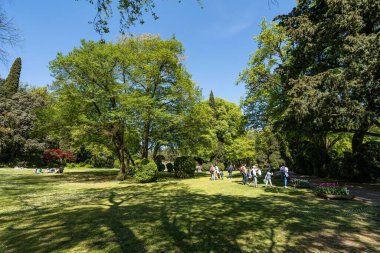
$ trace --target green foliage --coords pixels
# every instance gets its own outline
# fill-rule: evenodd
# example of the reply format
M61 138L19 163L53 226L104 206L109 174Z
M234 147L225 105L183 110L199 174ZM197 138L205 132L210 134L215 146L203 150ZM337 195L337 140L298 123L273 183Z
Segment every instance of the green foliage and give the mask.
M233 140L232 144L226 146L225 151L225 155L224 157L226 162L230 164L240 164L254 161L253 160L256 156L255 144L256 138L256 133L252 131L247 131L245 134Z
M1 96L3 96L7 98L11 98L19 89L21 71L22 65L21 58L16 58L12 65L9 73L8 76L5 81L0 87L0 92Z
M337 186L318 186L312 190L317 194L335 195L346 196L350 195L349 191L347 187Z
M372 126L378 123L380 99L377 91L380 87L380 83L377 70L380 65L377 45L378 39L378 22L380 10L380 5L372 1L329 1L317 4L313 1L299 1L296 7L290 13L279 18L281 26L285 28L293 47L288 52L288 60L282 69L284 95L287 97L286 109L284 115L283 129L288 132L293 131L300 135L304 135L312 146L309 156L313 158L312 165L314 175L326 175L326 167L332 159L331 149L336 142L334 139L330 144L328 139L331 133L353 133L352 140L352 153L357 153L365 135L371 135L380 136L369 131ZM295 145L298 140L294 140Z
M41 165L43 161L42 156L43 150L47 147L44 136L40 137L33 132L36 130L36 121L37 117L36 112L45 106L45 97L34 90L27 90L17 92L10 98L2 97L0 101L0 159L2 163L8 163L12 164L18 161L23 161L27 164L32 164Z
M224 162L224 161L228 147L233 144L234 140L243 134L244 118L238 105L219 98L215 98L215 109L210 108L210 101L203 101L195 105L189 113L184 122L183 134L183 138L181 142L181 149L183 154L191 155L204 161L217 160Z
M156 164L157 166L158 171L161 172L165 170L165 165L162 163L158 164Z
M136 37L123 36L118 43L98 43L90 41L82 41L82 45L66 55L58 54L57 58L50 63L50 68L56 80L53 87L54 91L54 101L41 119L48 122L43 128L58 140L71 140L70 145L79 146L83 145L99 147L113 153L119 160L120 170L125 173L125 165L124 158L133 156L140 152L143 158L147 158L149 149L152 143L160 143L168 145L176 145L175 137L183 115L194 103L198 99L199 91L190 78L182 63L183 55L182 44L175 39L163 40L158 36L148 35L143 35ZM56 128L57 123L60 127Z
M137 181L143 183L154 182L157 180L158 172L157 166L155 162L153 161L144 162L139 166L135 167L134 172L134 176Z
M293 187L298 188L310 188L310 183L309 181L305 179L291 178L290 181L290 183Z
M161 172L165 170L165 165L162 163L165 158L163 155L159 155L154 158L154 162L156 163L158 171Z
M214 165L214 163L210 162L206 163L203 163L202 166L202 170L207 171L210 169L211 165Z
M119 181L124 181L126 178L126 174L119 171L117 177L116 175L116 180Z
M167 171L169 172L173 172L174 170L174 165L171 163L167 163L169 164L166 164Z
M193 177L195 173L196 162L195 161L192 157L186 156L182 156L184 157L177 157L174 162L174 168L173 166L175 177L180 178L186 178Z
M216 104L214 96L212 89L210 92L209 99L208 101L209 105L214 112L216 111Z
M355 158L368 135L379 140L380 134L374 130L374 126L379 126L379 94L380 82L378 77L379 61L378 41L380 5L375 1L319 1L303 0L297 2L297 6L288 14L278 16L276 22L268 23L264 20L261 25L262 29L260 35L255 38L258 43L258 49L250 58L247 69L243 70L238 81L245 83L247 94L242 103L249 125L255 128L264 129L268 125L276 135L278 149L277 158L281 155L297 171L321 176L338 175L347 170L348 165L340 161L346 152L352 152L350 162L355 174L368 175L366 167L362 166L366 162L356 163ZM268 150L262 144L258 150ZM265 154L257 154L265 158Z

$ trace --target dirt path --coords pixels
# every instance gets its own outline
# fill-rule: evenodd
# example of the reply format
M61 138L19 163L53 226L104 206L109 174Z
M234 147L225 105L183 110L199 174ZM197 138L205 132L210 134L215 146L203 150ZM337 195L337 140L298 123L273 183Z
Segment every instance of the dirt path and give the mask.
M362 201L373 205L379 205L380 207L380 189L372 187L372 185L364 184L348 184L348 187L351 193L356 196L356 200Z

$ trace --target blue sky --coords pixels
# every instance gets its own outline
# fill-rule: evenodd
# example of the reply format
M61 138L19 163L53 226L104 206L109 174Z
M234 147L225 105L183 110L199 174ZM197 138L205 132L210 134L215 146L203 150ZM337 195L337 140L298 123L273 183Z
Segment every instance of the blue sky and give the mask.
M199 6L196 0L182 0L182 4L175 0L157 0L156 12L160 18L156 22L148 14L145 18L145 24L131 28L131 33L138 34L147 33L160 34L162 38L171 38L173 34L182 42L186 50L186 66L194 81L202 88L204 97L207 98L211 88L217 97L238 103L244 94L244 85L235 86L239 72L246 66L250 54L254 52L257 46L252 37L260 33L259 23L265 17L268 21L280 14L288 13L296 4L296 0L287 0L279 1L278 5L270 5L267 0L203 0L203 9ZM47 63L56 57L57 52L67 53L80 44L80 39L93 40L99 40L99 36L88 22L94 18L95 9L84 0L37 0L33 1L17 0L0 1L3 9L18 28L22 37L20 45L14 48L9 49L9 61L8 65L0 64L0 73L2 77L6 77L12 62L18 55L23 59L22 81L33 86L43 86L51 83L53 79L50 75ZM119 29L117 15L111 22L111 33L104 37L108 41L116 41Z

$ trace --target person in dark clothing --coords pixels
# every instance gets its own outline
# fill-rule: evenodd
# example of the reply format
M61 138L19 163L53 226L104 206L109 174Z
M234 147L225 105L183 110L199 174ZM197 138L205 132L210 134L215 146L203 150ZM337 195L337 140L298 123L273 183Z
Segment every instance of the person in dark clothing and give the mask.
M231 165L230 165L227 170L229 174L228 177L230 179L232 179L233 166Z

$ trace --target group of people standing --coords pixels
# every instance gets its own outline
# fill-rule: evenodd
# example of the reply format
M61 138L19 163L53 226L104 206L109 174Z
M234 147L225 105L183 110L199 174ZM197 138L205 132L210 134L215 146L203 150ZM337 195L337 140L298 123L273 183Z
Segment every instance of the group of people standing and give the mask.
M212 165L210 166L211 180L214 181L218 179L224 180L222 179L224 179L224 175L222 169L221 171L217 165Z
M238 166L238 168L242 176L242 183L249 186L252 183L255 188L257 187L258 178L262 176L263 173L257 164L253 165L251 168L247 168L245 164ZM223 171L219 169L217 165L211 165L210 170L211 176L211 180L215 181L217 179L223 179ZM273 167L269 164L266 172L264 177L264 181L266 188L268 185L272 186ZM289 171L285 164L281 164L280 171L281 177L284 181L284 187L287 188L287 184L289 176ZM227 178L232 179L232 174L235 168L231 165L227 168L228 174Z

